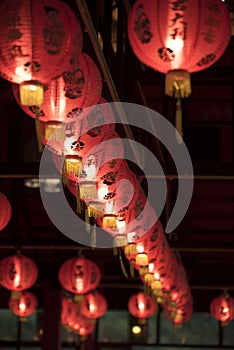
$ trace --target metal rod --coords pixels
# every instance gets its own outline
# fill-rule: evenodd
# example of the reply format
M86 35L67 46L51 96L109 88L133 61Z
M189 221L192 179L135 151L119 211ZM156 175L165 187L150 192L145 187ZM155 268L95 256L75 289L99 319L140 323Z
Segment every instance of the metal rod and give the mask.
M109 90L111 97L114 102L119 102L120 100L114 83L108 66L104 55L101 49L91 17L86 3L84 0L75 0L84 24L86 28L88 33L94 50L105 80ZM129 139L134 140L132 132L129 126L124 112L120 104L116 104L116 108L124 130L126 135ZM136 160L139 160L139 156L138 151L134 143L131 144L132 151Z

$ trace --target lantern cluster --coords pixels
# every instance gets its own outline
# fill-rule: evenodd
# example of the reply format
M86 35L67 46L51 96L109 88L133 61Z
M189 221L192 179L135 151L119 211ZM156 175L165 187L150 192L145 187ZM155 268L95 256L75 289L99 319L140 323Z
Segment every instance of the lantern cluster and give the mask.
M84 340L88 334L92 334L95 329L96 320L104 315L107 310L107 302L104 296L100 294L95 291L87 293L79 304L70 299L66 296L63 296L62 301L62 305L61 322L63 326L67 329L72 331L78 334L81 340Z
M84 340L86 336L94 331L96 320L105 314L107 307L107 302L104 296L100 294L95 290L99 284L101 276L98 266L92 261L82 257L70 259L62 264L59 270L58 277L61 285L65 291L70 293L70 297L63 296L62 301L62 308L61 321L62 325L76 333L80 336L81 340Z
M213 299L210 305L210 312L213 317L219 321L220 321L222 326L224 326L228 324L228 322L234 319L234 298L232 297L228 294L227 293L223 293L223 294Z
M36 310L37 306L37 299L35 295L27 290L34 285L37 279L38 275L38 270L36 265L33 260L21 254L6 257L0 261L0 285L5 288L11 291L10 298L8 304L10 309L15 315L19 316L21 320L30 315Z
M170 320L175 324L181 324L189 320L192 314L192 307L193 303L190 288L187 282L185 271L178 261L175 254L171 250L166 238L160 221L156 221L158 222L140 239L134 242L129 243L123 248L126 257L134 268L139 271L140 277L142 281L147 287L147 293L153 298L154 302L161 305L166 316Z

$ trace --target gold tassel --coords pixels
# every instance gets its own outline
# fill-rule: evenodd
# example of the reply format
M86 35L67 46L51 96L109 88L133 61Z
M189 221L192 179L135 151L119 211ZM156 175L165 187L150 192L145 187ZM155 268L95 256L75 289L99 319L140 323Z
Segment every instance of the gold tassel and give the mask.
M135 274L135 270L132 262L132 259L129 260L130 273L131 277L134 277Z
M96 223L95 221L93 228L91 239L91 246L93 249L96 248L96 240L97 242L96 237Z
M182 137L183 139L182 122L182 112L181 103L181 99L182 98L178 97L176 103L176 107L175 122L175 126L178 133L180 134L181 138L178 137L178 135L176 135L177 140L178 144L181 144L183 142Z
M118 255L118 247L114 246L113 247L113 255L116 256Z
M36 116L35 121L35 125L37 137L38 148L38 152L42 153L41 152L43 151L42 136L42 127L41 122L39 118L39 114L40 110L39 107L36 107L35 112Z
M188 71L184 70L171 70L166 74L165 85L165 94L171 97L175 97L176 98L180 97L183 98L188 97L191 93L192 92L191 87L190 75Z
M87 207L85 210L85 224L86 230L90 235L91 228L90 224L90 220L89 211Z
M66 137L66 128L64 123L55 121L49 121L51 122L46 122L45 129L45 137L46 141L56 141L61 143L64 144Z
M128 275L124 265L121 252L121 248L118 248L119 252L119 258L121 269L123 273L123 274L127 279L128 277Z
M80 197L80 191L78 183L76 183L76 205L77 203L76 212L79 214L83 213L82 212L82 205Z

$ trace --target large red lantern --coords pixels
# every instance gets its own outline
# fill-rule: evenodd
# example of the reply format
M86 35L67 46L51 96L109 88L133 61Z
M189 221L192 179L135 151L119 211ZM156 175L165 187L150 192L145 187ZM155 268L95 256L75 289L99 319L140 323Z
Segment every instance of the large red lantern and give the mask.
M19 105L30 117L35 118L37 114L42 122L47 122L44 126L47 132L54 131L59 124L58 122L61 122L68 118L72 118L78 115L82 118L85 113L83 110L88 107L97 104L100 98L102 89L102 78L98 68L92 59L86 53L81 53L76 60L76 64L71 65L70 69L58 77L52 79L49 83L45 85L44 100L40 107L34 106L24 106L20 103L19 88L18 84L13 84L12 86L14 95Z
M228 323L230 321L234 319L234 298L227 294L222 294L224 295L219 296L214 299L213 300L210 305L210 312L212 316L218 320L224 325Z
M128 310L134 317L139 318L143 323L145 319L152 316L156 311L156 304L153 299L151 295L148 295L142 292L137 293L131 296L128 302Z
M22 291L28 289L33 286L37 279L38 275L38 270L36 265L33 260L25 256L21 255L13 255L0 260L0 284L4 287L10 290L15 292Z
M20 97L22 105L34 105L39 106L43 101L43 84L47 82L54 77L59 75L65 71L69 70L72 60L80 54L82 47L82 32L81 27L71 9L63 1L57 0L25 0L23 1L13 0L11 1L2 1L0 8L0 17L5 19L0 24L1 39L0 37L0 69L2 77L14 83L20 84Z
M84 298L81 303L80 307L80 311L82 315L88 318L95 319L99 318L104 315L107 310L107 302L104 296L98 293L96 293L90 292L84 296Z
M12 212L11 205L6 196L2 193L0 193L0 231L4 229L7 225L9 222L11 218Z
M166 74L165 93L170 96L175 96L177 99L176 118L176 126L178 131L182 136L182 120L181 103L180 98L187 97L191 94L190 73L201 71L212 65L222 56L228 45L231 33L231 24L230 15L226 5L221 0L205 1L192 0L180 1L158 0L137 0L134 4L128 19L128 37L133 50L138 59L145 64L155 70Z
M59 270L58 278L61 284L64 289L75 294L84 294L96 288L99 283L101 278L100 271L97 265L92 261L88 259L81 257L73 258L68 260L63 263Z
M22 292L21 292L19 297L18 299L10 298L8 304L11 311L16 315L20 317L26 317L32 314L36 311L38 303L37 300L36 296L32 293L28 291L24 291Z

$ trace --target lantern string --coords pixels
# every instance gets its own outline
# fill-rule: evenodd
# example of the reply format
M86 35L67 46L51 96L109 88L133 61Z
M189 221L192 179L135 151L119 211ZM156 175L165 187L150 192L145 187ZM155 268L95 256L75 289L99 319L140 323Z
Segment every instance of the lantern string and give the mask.
M130 273L131 277L134 277L135 273L135 271L132 261L132 259L130 259L129 262Z
M175 122L175 126L177 131L181 137L180 139L176 133L176 137L178 144L180 144L184 141L182 140L183 136L182 121L182 110L181 99L182 98L178 97L176 103L176 107Z
M43 151L42 136L42 127L41 122L39 118L40 114L40 108L37 106L36 105L35 112L35 117L36 115L35 121L35 125L37 137L38 147L38 151L41 153Z
M119 259L122 272L125 277L128 278L128 275L126 270L124 264L122 257L121 248L118 248L119 254Z

